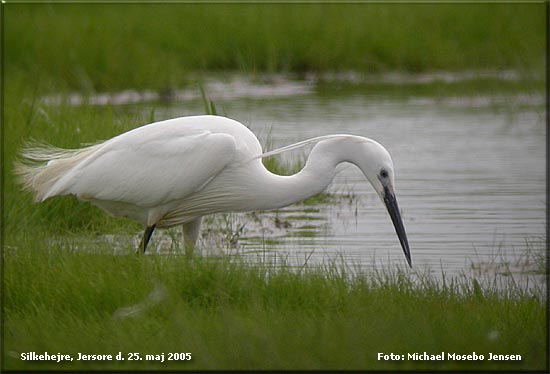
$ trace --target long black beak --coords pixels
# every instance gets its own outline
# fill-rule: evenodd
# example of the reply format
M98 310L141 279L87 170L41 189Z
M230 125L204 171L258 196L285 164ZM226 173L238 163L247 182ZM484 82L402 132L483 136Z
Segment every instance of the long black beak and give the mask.
M411 255L405 229L403 223L395 195L389 188L385 186L384 189L384 195L383 199L388 211L394 226L397 235L401 244L404 253L408 263L411 268L412 266Z

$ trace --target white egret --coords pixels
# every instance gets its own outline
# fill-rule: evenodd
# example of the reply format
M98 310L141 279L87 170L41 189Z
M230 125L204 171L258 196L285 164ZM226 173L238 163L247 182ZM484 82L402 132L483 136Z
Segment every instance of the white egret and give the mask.
M411 266L410 250L394 191L394 172L392 160L386 149L374 140L363 137L343 134L322 136L264 153L257 138L247 127L236 121L218 116L190 116L152 123L129 131L104 142L80 149L68 150L47 146L30 146L21 151L22 160L15 167L23 187L34 192L35 201L42 201L58 195L75 195L78 199L92 203L113 216L129 218L143 224L146 228L138 250L145 251L154 229L183 225L185 250L192 249L196 244L202 216L222 212L239 212L276 209L298 202L322 191L332 182L338 164L345 162L355 164L369 181L387 208L408 263ZM263 158L308 145L314 144L303 170L291 176L276 175L267 170L261 162Z

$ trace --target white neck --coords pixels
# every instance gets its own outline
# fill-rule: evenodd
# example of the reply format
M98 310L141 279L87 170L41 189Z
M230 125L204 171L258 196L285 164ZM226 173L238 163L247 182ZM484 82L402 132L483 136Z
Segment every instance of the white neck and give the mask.
M250 190L254 196L251 200L254 204L253 210L267 210L280 208L303 200L324 191L332 181L336 173L336 166L343 162L355 163L353 140L351 135L348 139L340 137L323 141L314 146L303 169L294 175L288 176L282 176L271 173L259 162L255 166L256 171L253 182L255 188Z

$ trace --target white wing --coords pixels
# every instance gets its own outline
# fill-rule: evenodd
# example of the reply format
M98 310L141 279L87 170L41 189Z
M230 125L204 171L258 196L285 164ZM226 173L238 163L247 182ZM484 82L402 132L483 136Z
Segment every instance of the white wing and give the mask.
M45 195L44 199L56 195L73 194L84 200L94 199L108 201L117 201L145 207L152 207L183 198L201 189L233 160L236 146L234 137L227 134L158 124L154 124L136 129L107 141L94 152L59 179Z

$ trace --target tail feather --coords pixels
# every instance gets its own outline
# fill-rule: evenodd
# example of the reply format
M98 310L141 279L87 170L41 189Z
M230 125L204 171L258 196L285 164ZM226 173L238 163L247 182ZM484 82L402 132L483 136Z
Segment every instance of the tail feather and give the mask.
M20 183L24 189L33 192L35 202L42 201L51 196L48 193L59 179L72 169L88 156L96 150L99 144L79 149L63 149L44 143L39 143L33 141L26 144L23 148L18 159L16 160L14 169Z

